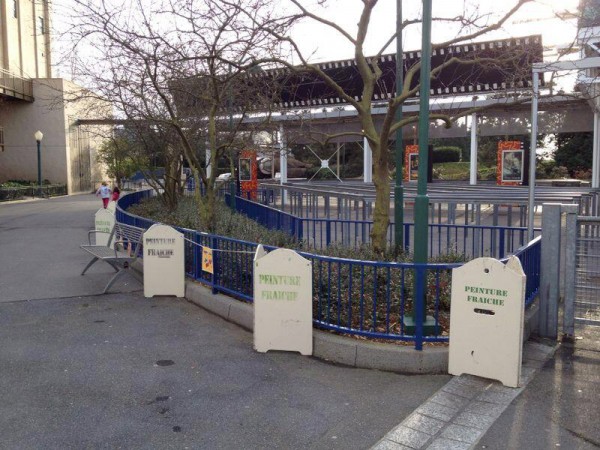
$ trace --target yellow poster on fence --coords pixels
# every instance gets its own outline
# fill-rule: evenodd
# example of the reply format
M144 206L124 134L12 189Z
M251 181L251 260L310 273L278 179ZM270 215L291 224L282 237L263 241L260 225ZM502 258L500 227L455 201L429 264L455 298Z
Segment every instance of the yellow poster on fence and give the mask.
M202 247L202 270L209 273L213 274L213 252L211 248L206 247Z

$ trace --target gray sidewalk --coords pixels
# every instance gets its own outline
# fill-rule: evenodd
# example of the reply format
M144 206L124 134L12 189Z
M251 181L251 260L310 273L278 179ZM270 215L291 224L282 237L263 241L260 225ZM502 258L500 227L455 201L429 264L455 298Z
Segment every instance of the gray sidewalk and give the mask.
M124 277L112 294L100 295L113 269L98 263L84 277L78 275L90 258L78 246L85 241L100 201L91 194L0 205L0 387L4 400L0 406L1 449L57 448L258 448L364 449L368 448L495 449L591 449L600 447L600 329L587 328L573 348L562 344L553 359L547 361L549 346L528 342L523 374L530 384L516 391L477 377L411 376L337 366L293 353L273 352L258 354L252 350L252 334L184 300L164 297L145 299L138 281Z
M600 448L600 328L588 326L576 329L576 334L580 337L574 345L566 344L561 345L554 358L546 363L522 394L516 398L489 430L480 440L477 448L495 449L520 448L531 450L542 450L559 448L573 450L596 449Z
M115 286L117 294L99 295L113 270L105 264L96 264L84 277L78 275L89 259L78 247L86 238L100 201L91 194L22 203L0 205L0 355L2 403L0 407L1 448L249 448L369 448L448 381L448 376L409 376L337 366L293 353L271 352L262 355L253 351L251 334L186 301L172 298L143 299L140 284L127 278Z

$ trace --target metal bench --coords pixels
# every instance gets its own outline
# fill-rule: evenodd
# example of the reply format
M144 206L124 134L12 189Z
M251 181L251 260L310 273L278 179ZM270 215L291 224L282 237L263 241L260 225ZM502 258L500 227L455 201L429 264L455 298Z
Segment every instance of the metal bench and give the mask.
M144 229L129 225L116 223L109 236L108 245L104 245L84 244L79 247L94 256L81 273L82 276L97 261L102 260L114 268L117 273L110 279L103 292L107 293L111 286L123 275L127 273L131 274L141 282L143 282L143 278L136 271L131 270L131 266L142 252L142 248Z

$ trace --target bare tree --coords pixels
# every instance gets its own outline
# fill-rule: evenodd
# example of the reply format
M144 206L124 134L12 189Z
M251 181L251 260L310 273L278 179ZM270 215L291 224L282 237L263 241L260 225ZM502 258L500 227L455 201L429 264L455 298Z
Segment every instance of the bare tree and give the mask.
M289 0L288 4L296 9L286 19L293 22L308 20L325 29L332 30L341 36L353 50L356 66L362 85L360 96L356 96L346 90L340 82L319 64L311 63L309 55L304 54L299 43L289 36L271 29L270 33L287 46L301 64L294 65L288 60L279 59L275 61L292 73L307 73L318 77L337 96L356 110L361 127L361 132L346 133L366 138L372 150L374 167L373 179L376 190L376 200L374 212L374 225L371 232L371 241L375 251L382 252L386 249L386 236L390 218L390 158L389 143L398 129L417 122L418 116L407 116L400 120L396 120L396 111L409 99L415 96L419 91L418 75L421 67L421 61L405 62L404 84L398 89L387 88L387 110L380 125L376 121L373 112L374 93L382 89L381 81L384 74L381 62L383 54L396 39L395 33L383 42L379 51L372 55L365 54L365 42L376 25L371 20L373 12L382 3L375 0L363 0L361 13L357 18L357 27L352 33L333 20L316 13L316 6L309 6L306 0ZM433 51L464 43L471 43L500 28L525 4L533 0L516 0L497 21L491 22L489 17L474 11L468 12L466 6L463 14L455 17L434 17L435 26L446 26L453 24L458 26L456 37L432 45ZM450 68L457 66L468 66L513 72L517 78L525 76L521 67L523 55L507 52L500 56L481 52L467 58L458 53L432 63L431 79L434 80ZM430 114L430 120L444 122L448 128L459 118L480 110L480 107L458 112L441 111ZM419 17L405 19L401 26L400 34L421 23ZM523 96L516 99L507 97L507 103L528 101L531 96ZM325 4L328 0L322 0L319 4ZM328 139L336 139L334 135Z
M236 0L228 3L215 0L163 0L151 2L140 0L118 4L104 0L97 2L73 0L74 8L73 27L68 31L74 42L72 57L74 73L89 86L93 86L100 96L112 101L116 109L116 114L133 123L151 124L162 133L169 129L169 139L176 144L167 147L172 154L170 160L177 161L180 151L196 177L206 188L204 197L200 195L200 183L196 183L196 196L203 227L210 232L214 223L216 170L208 171L207 167L215 168L217 160L251 142L252 132L245 124L242 132L243 119L254 109L265 109L259 78L254 76L259 56L276 56L279 46L271 32L285 33L286 22L272 22L270 3L260 0ZM210 152L209 160L205 160L207 148Z

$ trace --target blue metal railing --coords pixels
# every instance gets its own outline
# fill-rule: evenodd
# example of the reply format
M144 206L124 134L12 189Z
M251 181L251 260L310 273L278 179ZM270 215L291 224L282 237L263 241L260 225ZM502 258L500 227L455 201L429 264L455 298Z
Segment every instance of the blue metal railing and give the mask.
M541 277L540 273L541 267L541 237L540 235L526 245L518 249L514 254L520 260L523 270L526 275L526 283L525 304L526 308L532 304L536 297L539 291Z
M305 220L262 204L246 199L242 197L236 196L235 207L236 211L243 214L259 223L267 229L280 230L286 232L300 242L303 238L303 225ZM228 193L224 193L225 200L228 206L231 206L231 195Z
M313 322L316 327L352 335L414 342L415 349L421 349L424 342L448 342L448 336L443 332L449 320L452 269L462 264L458 263L423 264L367 261L331 257L299 252L304 257L312 261L313 279ZM214 293L221 292L246 302L253 302L253 259L257 244L250 242L179 228L186 238L185 249L185 266L187 275L210 286ZM537 238L529 244L516 252L527 275L526 304L531 304L539 288L539 274L541 239ZM117 221L145 228L151 227L153 221L127 213L126 208L150 196L149 190L126 195L119 200L117 211ZM213 274L201 270L202 253L201 246L213 248ZM438 334L425 336L423 332L423 311L434 319L434 327ZM419 311L419 316L415 318L415 332L409 333L405 325L408 312ZM413 305L414 293L418 287L424 292L426 308L421 305Z
M310 248L322 249L334 244L357 248L370 242L370 233L374 222L355 220L302 218L238 196L235 205L237 211L256 221L266 228L285 231L299 240L304 240ZM527 243L527 227L508 227L473 225L441 224L430 224L428 249L430 257L452 253L471 258L486 256L502 259ZM405 249L410 252L414 241L414 224L405 223L403 227ZM392 221L388 227L387 237L389 245L393 244L394 225ZM268 197L269 191L261 191L261 197ZM230 194L225 194L226 201L230 204ZM536 235L541 232L537 228Z

